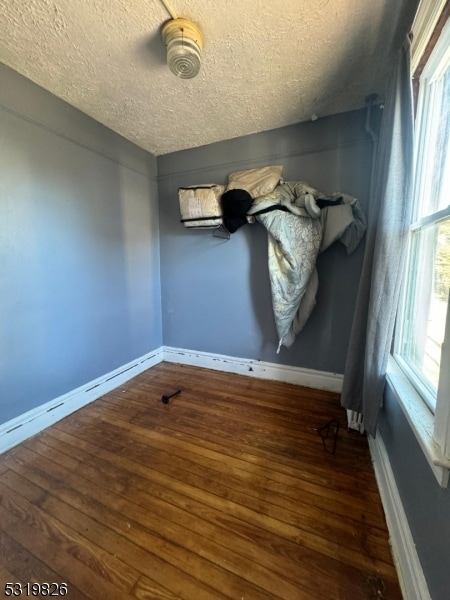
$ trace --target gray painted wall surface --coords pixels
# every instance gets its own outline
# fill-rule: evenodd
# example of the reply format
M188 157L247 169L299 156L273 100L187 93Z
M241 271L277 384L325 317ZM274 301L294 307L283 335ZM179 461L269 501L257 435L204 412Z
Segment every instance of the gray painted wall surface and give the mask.
M0 412L1 423L72 390L162 345L156 159L9 69L0 66Z
M386 447L405 511L427 582L432 600L449 600L450 550L450 488L442 489L437 482L409 425L388 384L385 395L384 407L380 414L380 432Z
M306 181L323 192L345 192L359 198L367 213L371 165L372 145L364 129L364 110L345 114L158 157L160 212L163 337L165 345L339 373L343 371L363 251L362 244L353 255L347 256L342 245L336 244L319 257L318 266L320 284L316 308L291 349L282 348L280 354L276 354L278 342L273 318L267 262L267 233L261 224L247 225L240 229L227 241L214 238L211 231L188 230L179 222L178 187L211 182L226 183L229 172L271 164L283 164L285 179Z

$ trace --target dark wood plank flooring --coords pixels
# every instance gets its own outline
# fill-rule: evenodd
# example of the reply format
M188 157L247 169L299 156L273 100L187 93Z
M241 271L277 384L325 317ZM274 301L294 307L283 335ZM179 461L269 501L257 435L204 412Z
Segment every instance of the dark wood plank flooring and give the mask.
M314 600L324 598L350 600L402 600L392 560L385 521L365 437L345 430L345 415L335 394L186 366L162 363L0 457L0 568L1 594L6 582L67 582L70 599L110 600L131 598L161 600ZM334 418L341 423L335 455L326 453L317 430ZM183 390L167 404L161 403L161 395ZM325 441L331 450L332 434Z

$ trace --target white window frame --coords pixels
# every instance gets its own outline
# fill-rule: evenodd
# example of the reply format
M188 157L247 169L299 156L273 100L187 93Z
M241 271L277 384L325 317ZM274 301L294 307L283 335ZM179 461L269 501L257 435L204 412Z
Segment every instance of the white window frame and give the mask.
M438 482L441 487L447 487L449 481L450 465L450 301L447 308L446 329L441 354L441 367L436 406L434 415L426 399L426 391L412 374L405 362L396 354L390 357L386 377L419 443ZM420 4L412 29L413 35L411 66L414 72L427 45L445 4L445 0L422 0ZM450 20L442 31L441 36L448 36L450 48ZM427 64L431 65L434 58L432 53ZM442 212L448 213L449 208Z

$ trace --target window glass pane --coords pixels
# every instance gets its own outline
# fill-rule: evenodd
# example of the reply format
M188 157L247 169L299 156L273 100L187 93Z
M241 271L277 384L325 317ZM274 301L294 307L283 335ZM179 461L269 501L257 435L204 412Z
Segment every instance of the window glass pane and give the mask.
M421 186L418 218L432 214L447 207L450 203L450 71L448 67L441 77L428 84L427 94L429 99L428 110L426 116L426 122L424 123L426 140L424 146L424 152L422 165Z
M438 223L434 223L423 229L413 233L409 274L409 282L404 324L401 354L423 383L435 397L438 384L441 359L441 351L445 328L450 280L450 217Z

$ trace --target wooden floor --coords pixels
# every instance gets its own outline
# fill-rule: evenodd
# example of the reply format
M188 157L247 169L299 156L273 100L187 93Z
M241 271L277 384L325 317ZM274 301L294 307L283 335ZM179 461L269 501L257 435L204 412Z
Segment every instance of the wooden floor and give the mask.
M304 600L327 599L364 600L401 600L401 595L391 556L386 526L365 437L346 431L344 413L335 394L202 369L164 363L153 368L0 457L0 595L6 582L66 582L70 599L119 600L130 598L161 600ZM336 418L341 423L335 455L326 453L317 429ZM161 395L183 390L167 404L161 403ZM324 441L331 450L332 434Z

